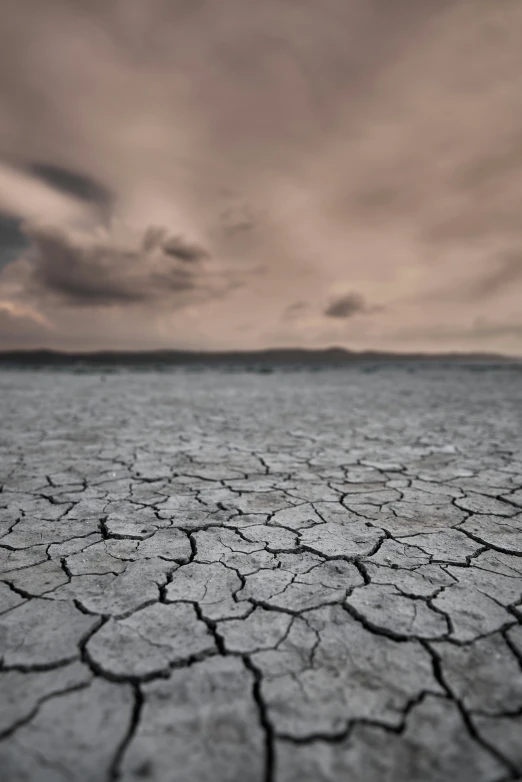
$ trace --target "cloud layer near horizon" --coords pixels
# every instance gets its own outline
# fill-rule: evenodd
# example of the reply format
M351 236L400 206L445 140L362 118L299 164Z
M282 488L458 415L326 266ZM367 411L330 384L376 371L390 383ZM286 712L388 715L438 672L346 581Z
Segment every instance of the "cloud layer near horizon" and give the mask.
M522 6L518 0L374 0L265 0L93 0L88 4L70 0L4 0L0 45L0 346L43 345L68 348L153 347L252 348L284 344L408 350L496 350L522 354L522 109L519 98L522 93Z

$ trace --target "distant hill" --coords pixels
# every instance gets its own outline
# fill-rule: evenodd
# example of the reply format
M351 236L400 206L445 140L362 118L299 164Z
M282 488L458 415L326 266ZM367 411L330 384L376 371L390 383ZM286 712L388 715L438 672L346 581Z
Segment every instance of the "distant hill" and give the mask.
M336 367L359 363L389 363L418 362L436 363L497 364L521 363L522 359L493 354L454 353L436 354L410 353L399 353L372 351L358 352L336 347L325 349L278 348L253 351L202 352L175 350L130 351L64 352L44 349L0 351L0 366L27 368L108 367L179 367L192 366L207 367L211 366L269 368L291 366Z

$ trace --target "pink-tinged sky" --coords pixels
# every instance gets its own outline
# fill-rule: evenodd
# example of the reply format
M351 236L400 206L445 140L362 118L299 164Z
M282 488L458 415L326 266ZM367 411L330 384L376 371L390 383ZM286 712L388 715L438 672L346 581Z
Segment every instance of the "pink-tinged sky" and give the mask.
M3 0L0 30L0 344L1 348L47 346L65 349L182 347L212 349L342 345L353 349L498 351L522 356L522 0L100 0Z

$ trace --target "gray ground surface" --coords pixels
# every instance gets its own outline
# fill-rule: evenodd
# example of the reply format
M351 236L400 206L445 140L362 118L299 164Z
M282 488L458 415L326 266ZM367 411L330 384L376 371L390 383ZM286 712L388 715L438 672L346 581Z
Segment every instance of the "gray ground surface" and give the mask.
M522 372L506 368L493 371L383 368L372 372L360 370L263 375L206 372L90 375L7 372L0 375L1 458L0 529L0 774L4 782L100 782L113 779L164 782L407 782L490 782L519 778L522 764Z

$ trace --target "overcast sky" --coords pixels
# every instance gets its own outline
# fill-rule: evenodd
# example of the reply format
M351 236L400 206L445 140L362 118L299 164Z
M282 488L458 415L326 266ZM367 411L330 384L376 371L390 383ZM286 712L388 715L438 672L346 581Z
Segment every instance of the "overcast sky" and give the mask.
M498 351L522 356L522 0L3 0L0 33L0 348L50 346L64 349L177 347L211 349L342 345L353 349Z

